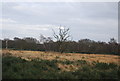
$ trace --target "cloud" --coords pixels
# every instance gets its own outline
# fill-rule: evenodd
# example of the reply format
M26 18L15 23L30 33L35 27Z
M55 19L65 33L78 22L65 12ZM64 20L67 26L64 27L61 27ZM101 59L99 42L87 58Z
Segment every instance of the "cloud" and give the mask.
M16 23L16 21L9 18L0 18L0 23Z
M60 27L59 26L51 25L32 25L18 24L3 24L3 29L6 30L20 30L18 29L23 30L37 30L38 31L39 30L46 31L50 29L50 28L54 28L53 29Z
M71 22L73 24L78 24L80 26L85 26L82 28L91 29L113 29L117 28L118 24L117 20L118 22L117 18L116 20L114 19L96 19L98 20L94 19L84 18L85 19L77 18L72 18L67 21ZM109 25L109 23L110 23L110 24Z
M9 38L8 37L12 38L16 36L21 37L28 36L32 36L38 38L38 37L40 34L44 34L46 36L51 36L53 34L52 31L53 33L52 29L56 31L59 27L60 26L54 25L50 25L46 24L42 25L32 25L28 24L30 25L26 24L15 24L9 23L11 24L3 24L2 33L3 34L3 38L7 38L5 37Z
M47 36L52 36L52 32L51 29L53 29L57 32L60 25L60 23L63 27L65 26L70 28L71 32L72 35L75 40L86 37L91 39L107 41L110 37L110 36L113 37L117 38L118 32L117 34L118 28L118 24L117 20L118 16L117 17L118 13L117 3L98 3L94 2L88 3L90 2L83 3L77 2L79 3L56 3L52 2L44 3L39 3L33 2L35 3L20 2L22 3L3 3L2 10L3 8L2 16L4 20L0 20L2 22L4 22L3 27L3 37L8 35L8 36L12 37L16 35L23 36L21 37L28 36L36 36L40 33L41 33ZM12 33L16 33L17 34L12 34ZM9 32L8 33L8 34L5 33Z

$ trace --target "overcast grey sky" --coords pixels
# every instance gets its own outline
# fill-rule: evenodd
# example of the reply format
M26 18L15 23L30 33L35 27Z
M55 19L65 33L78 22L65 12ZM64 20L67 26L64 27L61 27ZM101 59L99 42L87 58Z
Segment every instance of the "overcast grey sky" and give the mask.
M2 3L2 14L1 12L0 15L3 14L0 17L0 24L2 24L2 33L2 37L0 37L1 38L8 38L21 37L19 38L26 37L34 37L38 39L40 34L44 34L42 35L53 37L53 34L52 29L53 29L58 32L58 28L60 25L70 28L70 33L73 40L85 39L86 38L97 41L103 41L108 42L110 38L114 38L113 37L118 40L118 3L116 2L107 2L109 3L103 2L75 2L77 3L73 2L69 3L70 2L48 2L44 3L40 2L34 3L36 2L9 2L5 3Z

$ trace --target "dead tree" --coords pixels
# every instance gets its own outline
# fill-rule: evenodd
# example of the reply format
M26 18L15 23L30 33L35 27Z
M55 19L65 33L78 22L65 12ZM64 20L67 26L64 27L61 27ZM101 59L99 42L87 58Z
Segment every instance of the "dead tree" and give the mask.
M46 45L45 47L46 37L44 37L41 33L40 38L40 43L42 43L44 47L44 48L46 52Z
M50 37L46 37L42 35L40 35L40 43L42 43L45 51L49 51L50 49L49 43L52 42L52 38Z
M69 28L64 28L60 26L59 29L59 33L57 35L53 29L54 34L53 35L56 40L57 40L57 44L58 50L61 54L62 53L65 51L66 47L66 41L67 43L69 36L70 38L69 32Z

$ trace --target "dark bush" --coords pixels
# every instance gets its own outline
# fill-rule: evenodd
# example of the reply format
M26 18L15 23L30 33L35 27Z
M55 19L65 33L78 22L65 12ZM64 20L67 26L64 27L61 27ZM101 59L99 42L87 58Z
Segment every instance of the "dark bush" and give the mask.
M110 69L113 69L117 67L117 65L116 64L110 63L104 63L100 62L102 63L97 62L94 67L100 69L104 70L112 68Z

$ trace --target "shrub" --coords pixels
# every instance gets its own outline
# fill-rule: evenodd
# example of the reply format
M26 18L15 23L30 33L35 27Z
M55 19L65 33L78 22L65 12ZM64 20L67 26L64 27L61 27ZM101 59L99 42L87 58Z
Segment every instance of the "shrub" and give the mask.
M98 62L97 62L94 67L100 69L104 70L112 68L110 69L113 69L117 67L117 65L116 64L110 63L104 63L100 62L102 63Z
M117 79L120 74L120 68L115 64L100 63L96 62L96 64L94 61L94 66L89 65L86 61L82 60L76 61L62 61L54 60L50 61L46 60L36 59L29 61L27 61L23 59L17 57L7 56L3 56L3 62L2 60L3 66L3 70L2 68L3 74L3 79ZM60 71L62 70L58 68L57 63L70 64L76 64L76 63L83 66L77 70L73 71L66 72L68 71Z

